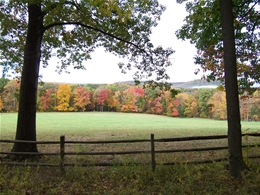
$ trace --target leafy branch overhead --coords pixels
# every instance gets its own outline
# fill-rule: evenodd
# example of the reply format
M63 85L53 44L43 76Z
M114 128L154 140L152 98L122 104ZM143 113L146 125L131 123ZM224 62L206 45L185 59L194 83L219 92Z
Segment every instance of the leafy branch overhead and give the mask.
M151 77L155 74L155 81L151 85L164 85L157 81L166 81L169 77L166 73L166 67L170 65L169 56L175 52L171 49L164 49L160 47L155 48L149 38L151 34L152 28L156 26L165 7L159 4L157 0L113 0L109 1L101 0L84 0L80 1L74 0L63 0L59 1L53 0L6 0L0 2L0 53L0 62L4 67L4 71L13 70L17 72L21 72L21 82L16 135L16 140L36 140L36 113L37 91L40 63L47 68L48 62L52 56L57 56L60 60L56 71L61 72L69 66L72 66L77 69L84 69L83 61L91 59L91 54L96 48L101 47L117 56L126 59L118 64L124 72L132 68L137 69L134 78L136 81L140 79L144 76ZM12 151L39 152L35 143L25 145L19 143L15 143ZM165 82L165 87L163 88L168 88L169 84ZM28 156L23 156L23 158L28 158Z
M39 31L35 33L43 36L41 51L41 63L46 68L52 56L56 56L61 60L57 68L58 72L66 71L67 66L71 65L77 69L84 69L83 61L91 59L91 53L98 47L104 47L106 51L110 52L122 58L126 58L128 61L119 62L118 66L120 67L123 73L133 68L137 70L134 76L134 80L140 80L144 77L151 77L154 73L156 81L167 80L169 77L166 72L166 67L172 65L168 57L175 52L170 48L164 49L160 47L155 48L149 38L152 28L156 26L165 7L159 4L157 0L145 1L141 0L135 1L131 0L105 1L100 0L76 1L40 1L32 0L28 1L1 1L0 6L1 11L0 16L1 33L0 44L1 54L0 59L2 64L5 64L5 70L11 69L20 70L23 63L24 50L28 19L28 6L40 3L41 13L38 17L42 17L42 25Z
M219 1L210 0L194 1L186 1L186 9L189 14L185 19L184 25L176 32L177 38L184 40L190 40L191 43L195 45L198 51L195 57L195 63L201 67L204 72L204 76L209 80L219 80L224 81L224 70L223 49L221 29L220 8ZM260 60L259 56L260 44L259 38L260 38L259 30L260 26L260 13L258 8L260 1L258 0L250 0L246 1L242 0L233 0L234 8L233 7L235 35L238 79L239 88L241 92L246 91L250 91L255 83L260 83ZM176 0L180 3L185 2L184 0Z

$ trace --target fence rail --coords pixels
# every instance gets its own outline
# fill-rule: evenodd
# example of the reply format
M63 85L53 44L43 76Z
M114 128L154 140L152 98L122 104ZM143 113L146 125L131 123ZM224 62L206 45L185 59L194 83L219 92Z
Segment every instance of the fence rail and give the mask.
M115 155L138 154L150 154L151 158L150 163L134 163L136 162L128 163L106 163L102 162L96 163L82 163L76 165L83 166L111 166L140 165L151 165L153 172L156 168L156 154L184 152L214 151L221 150L225 150L229 148L226 146L211 147L195 148L174 149L164 150L155 150L155 143L164 142L177 142L201 140L207 140L226 139L228 135L202 136L185 137L171 138L167 138L155 139L152 133L150 139L119 140L93 141L66 141L64 135L60 136L60 141L35 141L13 140L1 140L0 138L0 143L25 143L31 144L31 143L48 145L49 144L55 144L60 145L59 152L52 152L54 153L46 152L39 153L35 152L10 152L0 151L0 155L29 155L52 156L59 156L59 164L45 163L18 162L12 162L0 161L0 164L22 166L58 166L64 171L64 166L75 166L75 163L65 163L65 156L74 155L89 155L87 156L96 155ZM65 147L68 144L87 144L85 145L94 144L117 144L120 143L150 143L150 150L123 151L116 151L94 152L66 152ZM193 163L195 164L200 163L206 163L217 162L227 160L227 158L217 158L219 159L210 160L196 161L186 162L186 164ZM260 147L260 144L249 144L241 146L244 148L249 147L251 148L256 147ZM242 136L247 136L260 137L260 133L253 133L249 134L242 134ZM160 164L164 165L173 165L179 163L173 162L168 162ZM260 155L248 157L251 158L260 158Z

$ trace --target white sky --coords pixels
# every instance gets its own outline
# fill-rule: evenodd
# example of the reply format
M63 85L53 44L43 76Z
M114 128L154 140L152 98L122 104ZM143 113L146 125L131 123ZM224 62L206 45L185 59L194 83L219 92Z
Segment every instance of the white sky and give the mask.
M195 47L189 43L189 41L176 40L175 31L181 27L184 18L187 14L185 10L185 4L177 4L175 0L159 0L160 3L168 7L162 16L158 26L153 29L153 33L151 37L152 42L155 46L162 45L164 48L169 47L173 48L176 52L171 56L173 65L168 68L167 72L170 77L169 81L174 82L190 81L196 79L200 79L201 75L195 75L194 71L199 67L194 65L194 57L196 53ZM120 81L125 81L132 80L133 71L123 75L117 64L122 60L112 54L104 52L102 48L98 48L92 55L92 59L85 62L84 64L87 70L75 70L69 67L70 74L65 73L59 74L55 72L56 60L52 59L47 68L40 67L40 75L42 75L42 81L49 82L74 83L112 83Z

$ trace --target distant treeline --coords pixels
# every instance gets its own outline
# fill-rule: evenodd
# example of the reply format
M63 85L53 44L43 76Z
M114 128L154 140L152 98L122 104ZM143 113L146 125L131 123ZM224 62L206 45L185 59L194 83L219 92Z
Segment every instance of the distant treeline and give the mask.
M219 88L191 88L197 86L202 86L204 82L200 82L198 80L186 83L190 88L176 88L179 92L174 98L169 91L163 91L158 88L153 90L148 88L143 89L143 87L134 85L132 82L128 82L109 84L74 84L52 83L46 83L38 85L38 90L37 111L42 112L52 112L56 111L63 112L102 111L125 112L133 112L154 114L163 115L174 117L193 117L210 118L224 120L227 118L226 111L226 105L225 92ZM3 112L16 112L18 109L19 93L20 85L16 80L9 80L1 77L0 82L0 110ZM240 96L240 108L242 120L252 120L256 121L260 120L260 94L258 89L253 95L244 94ZM181 85L185 87L185 83L177 83ZM218 83L210 83L210 85L214 85Z

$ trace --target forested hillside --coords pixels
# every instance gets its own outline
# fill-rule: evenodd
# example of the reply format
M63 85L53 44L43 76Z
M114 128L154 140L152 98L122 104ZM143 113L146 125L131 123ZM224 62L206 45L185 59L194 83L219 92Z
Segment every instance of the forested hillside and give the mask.
M208 83L204 81L196 80L191 82L179 83L174 83L173 86L180 92L173 98L169 91L163 91L159 89L152 90L148 88L144 89L141 85L136 87L133 82L128 82L109 84L85 84L51 83L45 83L38 86L37 111L40 112L71 112L96 111L131 112L155 114L173 117L193 117L210 118L224 120L226 119L226 105L225 92L214 88L201 87L193 88L197 86L217 85L219 83ZM3 112L16 112L18 109L18 103L20 91L20 84L15 80L11 80L0 78L0 110ZM242 120L251 120L256 121L260 120L260 94L258 89L253 95L244 94L240 96L240 108Z
M199 79L195 80L186 82L171 82L173 88L197 88L195 87L201 88L205 87L206 88L210 87L215 88L220 85L221 85L221 82L219 81L211 81L209 82L205 80L201 79ZM134 85L135 84L134 81L126 81L124 82L119 82L121 83L130 84Z
M215 88L220 85L221 85L221 82L219 81L211 81L209 82L205 80L199 79L197 80L196 80L185 82L173 82L172 85L174 88L201 88L205 87L206 88L211 88L209 87Z

